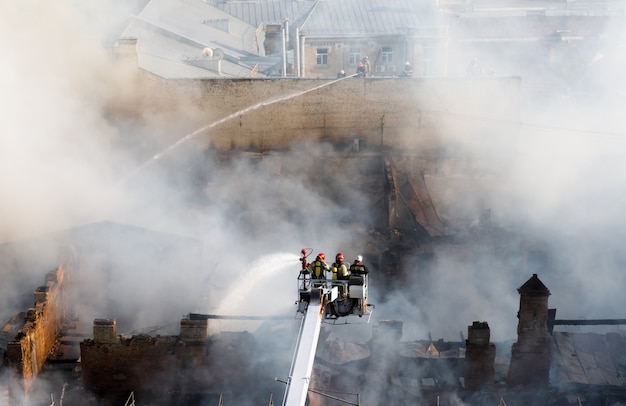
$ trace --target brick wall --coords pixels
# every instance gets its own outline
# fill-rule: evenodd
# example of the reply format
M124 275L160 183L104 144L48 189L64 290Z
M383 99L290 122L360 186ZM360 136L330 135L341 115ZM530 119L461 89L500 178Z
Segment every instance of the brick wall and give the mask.
M162 80L153 78L153 99L182 100L199 113L189 113L188 124L192 131L207 127L194 137L205 146L211 145L217 149L281 150L298 141L317 143L324 141L339 145L352 145L355 138L362 139L362 145L378 149L384 146L385 150L410 151L438 150L453 143L493 142L493 137L476 137L516 131L514 123L519 122L519 78L491 78L471 81L451 78L389 78L349 78L336 82L320 79L279 79Z
M490 328L486 322L476 322L468 327L468 338L466 342L465 369L464 374L465 384L465 388L471 390L481 390L491 388L495 382L495 359L496 349L494 344L490 343Z
M252 362L255 358L256 344L252 334L245 332L227 332L209 335L208 320L190 320L186 318L181 321L181 334L177 336L157 336L139 335L126 338L115 334L115 321L111 319L98 319L94 321L94 339L85 340L81 343L82 377L84 385L98 395L109 400L123 403L132 391L136 394L136 398L145 400L154 397L164 399L177 393L191 394L198 393L220 393L227 389L244 391L249 389L250 382L255 382L256 372Z
M63 323L65 305L63 291L70 262L68 261L58 266L56 270L49 272L46 276L46 281L45 285L38 287L34 294L34 306L27 311L25 323L16 336L7 346L7 358L10 369L11 394L12 398L22 398L28 395L34 380L41 370L50 352L55 344Z

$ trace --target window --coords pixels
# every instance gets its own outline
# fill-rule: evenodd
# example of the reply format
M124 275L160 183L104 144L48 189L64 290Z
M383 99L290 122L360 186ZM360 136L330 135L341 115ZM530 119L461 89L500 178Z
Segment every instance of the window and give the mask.
M351 46L350 50L349 59L349 64L352 65L356 65L361 58L360 48L352 48Z
M436 51L434 43L430 42L422 44L422 76L430 76L434 75L434 69L435 55Z
M382 47L381 54L381 62L384 64L388 64L393 62L393 52L392 47Z
M317 52L316 63L318 65L327 65L328 63L328 48L317 48Z

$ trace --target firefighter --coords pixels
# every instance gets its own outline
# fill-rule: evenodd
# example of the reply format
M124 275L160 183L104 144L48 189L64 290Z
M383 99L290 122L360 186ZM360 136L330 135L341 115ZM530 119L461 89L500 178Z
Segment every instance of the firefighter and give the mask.
M348 280L350 275L349 271L348 266L344 261L344 254L340 252L336 254L336 259L332 266L332 280Z
M357 69L356 72L358 77L364 77L366 73L366 69L364 64L363 61L358 61L357 65Z
M349 280L350 276L349 268L348 264L344 261L344 254L340 252L336 254L336 259L332 266L332 280ZM338 286L340 295L344 298L347 294L347 286L344 282Z
M364 69L364 75L365 77L369 77L370 76L371 66L368 56L364 56L363 60L362 58L362 62Z
M349 270L351 275L361 275L365 276L367 275L369 271L367 267L363 263L363 257L359 254L355 259L354 263L351 265Z
M317 256L315 260L309 265L309 269L312 277L312 279L325 279L326 277L325 272L330 271L329 265L325 262L326 258L325 254L321 251Z
M413 75L413 69L411 66L410 62L407 61L405 64L404 68L400 76L403 77L412 77Z

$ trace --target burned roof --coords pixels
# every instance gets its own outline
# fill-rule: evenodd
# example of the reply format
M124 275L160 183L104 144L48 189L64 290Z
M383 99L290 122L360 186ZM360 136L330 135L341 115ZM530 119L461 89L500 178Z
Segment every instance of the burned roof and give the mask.
M626 334L619 332L605 334L587 333L553 332L554 340L552 344L553 383L560 386L570 384L584 385L615 386L626 387Z

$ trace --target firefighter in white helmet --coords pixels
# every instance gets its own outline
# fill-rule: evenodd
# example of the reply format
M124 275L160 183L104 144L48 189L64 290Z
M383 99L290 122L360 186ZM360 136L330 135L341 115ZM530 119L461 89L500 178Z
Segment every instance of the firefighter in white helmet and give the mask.
M369 272L368 268L363 263L363 257L359 254L355 259L354 263L351 265L349 270L351 275L361 275L366 276Z

